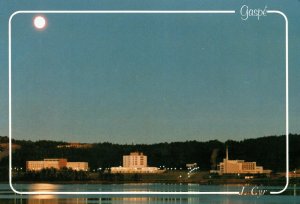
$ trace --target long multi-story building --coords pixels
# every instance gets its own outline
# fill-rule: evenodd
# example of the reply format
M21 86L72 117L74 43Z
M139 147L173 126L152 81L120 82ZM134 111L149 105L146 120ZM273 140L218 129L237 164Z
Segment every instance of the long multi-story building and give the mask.
M222 161L218 166L218 171L217 171L220 175L225 174L255 174L270 173L270 170L264 170L262 166L258 166L257 167L256 162L247 162L243 160L231 160L229 159L228 150L228 146L226 149L226 158L223 159L223 163Z
M129 154L131 155L124 155L123 158L123 166L117 167L111 167L111 173L158 173L162 171L155 167L148 167L147 164L147 156L142 153L138 152L133 152Z
M88 163L86 162L68 162L67 159L61 158L52 158L50 159L45 159L41 161L27 161L26 164L26 169L28 170L35 171L39 171L46 168L51 168L60 169L65 167L68 168L79 171L80 170L87 171L88 169Z

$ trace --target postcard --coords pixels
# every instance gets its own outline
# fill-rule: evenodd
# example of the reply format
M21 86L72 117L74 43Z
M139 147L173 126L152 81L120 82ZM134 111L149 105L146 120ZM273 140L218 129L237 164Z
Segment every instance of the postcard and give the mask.
M0 2L1 49L0 56L1 95L0 112L0 203L182 203L300 203L299 193L300 174L299 83L299 39L300 27L298 22L300 5L299 0L283 1L152 1L84 0L66 1L11 1L5 0Z

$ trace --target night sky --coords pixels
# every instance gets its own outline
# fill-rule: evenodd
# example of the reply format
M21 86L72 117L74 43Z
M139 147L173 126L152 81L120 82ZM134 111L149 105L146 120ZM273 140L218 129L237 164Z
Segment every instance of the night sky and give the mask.
M295 0L288 3L268 1L252 3L233 1L225 4L220 1L187 2L159 1L75 1L70 5L65 1L29 1L21 3L4 1L0 2L1 14L1 30L7 31L7 22L10 15L17 10L118 10L164 10L219 10L236 10L238 14L42 14L47 20L47 27L40 32L34 27L32 22L36 14L18 14L12 20L12 137L18 139L35 140L44 139L87 142L148 143L194 140L204 141L214 139L224 141L230 139L238 140L263 136L285 134L285 43L284 20L280 15L272 14L258 20L254 18L242 22L238 9L244 4L255 7L283 10L288 15L290 26L290 132L299 133L300 110L299 99L300 60L298 56L300 40L299 35L300 2ZM0 135L8 135L8 90L7 35L2 32L0 42L1 111L0 126Z

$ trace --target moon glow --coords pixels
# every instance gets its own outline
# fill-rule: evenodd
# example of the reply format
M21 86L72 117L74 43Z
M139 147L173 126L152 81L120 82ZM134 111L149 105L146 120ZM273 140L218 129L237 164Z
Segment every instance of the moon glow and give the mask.
M42 30L46 28L47 24L47 21L45 17L43 16L39 16L41 15L34 17L33 22L34 27L38 30Z

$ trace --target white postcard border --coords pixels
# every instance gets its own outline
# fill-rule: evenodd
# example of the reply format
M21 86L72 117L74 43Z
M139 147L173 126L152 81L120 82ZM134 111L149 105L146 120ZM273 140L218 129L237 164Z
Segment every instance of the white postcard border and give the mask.
M11 31L11 23L14 16L25 13L29 14L42 13L49 13L72 14L89 14L93 13L104 14L120 14L124 13L131 14L234 14L237 12L234 10L21 10L17 11L10 15L8 23L8 52L9 84L9 185L12 191L17 194L24 195L65 195L69 194L82 195L205 195L203 194L212 195L225 195L239 195L240 192L236 191L228 192L123 192L125 191L119 192L52 192L42 191L34 192L30 191L24 192L16 190L13 186L12 181L12 130L11 126L12 122L12 108L11 101L12 103L11 84ZM288 65L288 19L286 15L282 12L277 10L267 10L267 13L278 14L285 18L285 58L286 80L286 93L285 98L286 104L286 112L285 116L286 122L286 184L282 190L278 191L271 191L270 194L279 194L285 191L289 184L289 154L288 156L289 148L289 100Z

